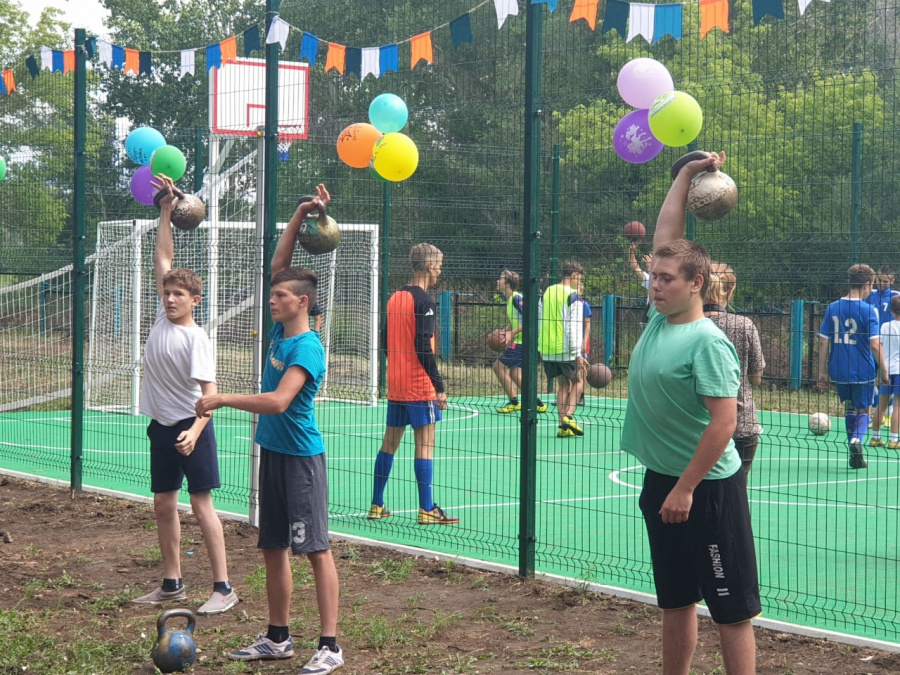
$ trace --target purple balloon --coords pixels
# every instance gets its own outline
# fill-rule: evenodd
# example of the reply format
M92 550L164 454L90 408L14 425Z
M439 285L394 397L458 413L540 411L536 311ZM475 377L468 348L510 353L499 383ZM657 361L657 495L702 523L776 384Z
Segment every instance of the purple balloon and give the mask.
M645 109L631 111L621 119L616 126L613 135L613 145L616 152L626 162L638 164L647 162L658 156L665 145L655 138L650 130L648 119L649 111Z
M650 108L655 98L664 93L674 90L674 84L671 75L664 65L652 58L642 57L630 60L621 69L617 78L617 88L624 101L633 107L639 109Z
M155 189L151 183L153 175L149 165L145 165L138 168L133 175L131 179L130 186L131 192L136 201L144 205L152 206Z

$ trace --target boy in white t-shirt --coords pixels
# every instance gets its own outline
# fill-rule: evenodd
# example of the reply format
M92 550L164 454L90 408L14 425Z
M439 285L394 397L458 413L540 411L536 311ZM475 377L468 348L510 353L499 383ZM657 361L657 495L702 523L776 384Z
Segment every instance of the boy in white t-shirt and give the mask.
M194 406L201 395L217 393L214 353L208 334L194 322L193 309L201 302L202 282L195 272L184 269L172 269L174 245L171 227L174 187L172 180L160 173L153 184L166 194L160 200L160 212L154 258L156 289L162 303L144 348L144 375L140 399L140 412L151 418L147 433L150 440L151 490L154 494L154 507L163 566L163 584L147 595L134 599L134 603L155 605L187 598L181 575L180 558L181 525L178 510L178 496L183 480L187 476L191 507L200 524L213 573L213 591L208 601L197 610L198 614L209 615L223 613L238 603L238 597L229 584L222 524L213 506L211 491L220 487L216 441L211 417L196 417Z
M880 386L878 408L874 420L881 420L889 405L892 396L900 395L900 296L892 296L889 307L893 319L880 325L880 337L885 365L891 384ZM886 446L891 449L900 449L900 406L894 405L890 420L890 440ZM884 442L880 439L880 427L872 430L872 438L869 445L884 446Z

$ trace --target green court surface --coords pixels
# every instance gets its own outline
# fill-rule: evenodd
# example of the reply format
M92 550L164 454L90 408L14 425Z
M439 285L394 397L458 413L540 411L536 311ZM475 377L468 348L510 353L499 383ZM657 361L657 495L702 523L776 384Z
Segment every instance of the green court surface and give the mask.
M749 483L765 618L898 643L896 620L898 607L898 523L900 453L867 447L868 471L850 471L841 420L832 419L832 432L819 438L808 433L805 416L762 412L759 419L765 429ZM418 526L411 431L400 448L385 496L393 517L376 522L365 519L370 502L373 464L384 429L384 407L334 402L317 402L317 417L328 447L332 531L514 566L518 566L519 498L519 416L496 414L500 399L454 398L437 430L434 497L438 504L463 520L459 526ZM652 594L653 588L647 545L637 502L642 472L635 459L617 450L625 400L589 397L578 418L585 430L584 438L557 439L554 409L539 417L537 455L537 518L536 569L541 572ZM84 485L148 497L149 460L145 418L89 411L85 416ZM70 422L67 412L0 414L0 470L68 481ZM220 411L215 416L223 488L215 493L217 508L231 513L247 515L250 442L249 414Z

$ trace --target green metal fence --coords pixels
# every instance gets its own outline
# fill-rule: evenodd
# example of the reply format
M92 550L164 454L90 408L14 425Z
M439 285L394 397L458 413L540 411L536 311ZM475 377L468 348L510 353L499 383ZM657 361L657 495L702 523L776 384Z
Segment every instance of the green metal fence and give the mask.
M765 431L750 484L766 617L896 643L897 493L898 459L890 450L872 450L869 472L851 475L845 466L837 397L812 387L821 307L845 292L846 268L853 262L900 267L896 168L898 8L870 0L839 0L755 22L749 0L730 2L729 32L700 33L698 7L685 4L683 37L664 36L653 44L569 19L573 2L533 5L522 0L500 29L494 3L467 1L358 3L309 0L261 5L224 3L215 18L177 22L153 7L114 22L109 44L152 53L153 75L128 74L102 63L99 42L79 33L59 35L53 49L75 48L74 73L31 72L26 59L41 57L37 42L21 45L10 67L19 88L0 99L0 154L10 165L0 193L0 465L3 469L146 496L149 458L135 399L141 376L140 351L155 310L151 263L155 210L133 200L128 185L136 166L122 149L130 127L152 125L187 156L182 189L200 190L211 209L207 226L176 236L177 263L199 270L208 287L197 317L215 336L221 391L252 392L257 387L267 260L278 232L301 196L323 181L334 195L332 215L349 229L335 259L296 257L324 275L329 364L328 397L319 412L329 450L334 530L469 557L640 592L653 592L630 459L617 451L628 357L640 332L643 291L627 265L623 224L639 219L650 231L668 185L668 166L686 149L670 147L646 165L625 164L612 149L612 128L628 109L616 92L617 71L631 58L650 55L669 67L677 86L699 100L706 121L695 147L727 151L726 170L740 187L739 206L721 222L689 222L689 234L738 273L735 308L753 318L760 331L768 367L757 396ZM412 467L395 468L387 497L398 516L376 528L365 522L373 463L382 432L383 409L372 405L384 368L374 336L384 319L384 298L409 278L405 255L419 241L434 243L445 253L443 276L434 292L448 294L440 326L451 409L437 431L435 491L441 505L464 518L460 528L420 529L402 512L415 506ZM498 415L501 394L484 336L505 322L495 280L506 267L524 274L528 344L535 347L537 290L569 258L586 266L585 294L593 306L592 361L608 361L616 374L609 388L591 391L580 413L588 433L575 443L555 439L553 414ZM290 26L286 48L264 43L256 58L295 63L306 34L318 38L316 61L310 68L307 137L278 149L271 102L258 136L220 138L209 133L209 86L203 47L236 35L243 49L254 25L263 37L276 14ZM339 161L334 144L344 126L365 121L369 102L380 92L395 92L410 106L408 134L419 147L419 168L409 181L388 185ZM223 482L217 503L230 512L249 514L250 421L242 413L217 413ZM398 70L364 77L327 68L327 43L355 48L399 44ZM548 395L533 348L524 368L525 399ZM411 39L430 30L434 61L410 67ZM806 415L817 410L834 414L832 434L817 439L806 432ZM181 76L179 54L190 47L199 55L195 74ZM472 41L455 41L448 24L467 16Z

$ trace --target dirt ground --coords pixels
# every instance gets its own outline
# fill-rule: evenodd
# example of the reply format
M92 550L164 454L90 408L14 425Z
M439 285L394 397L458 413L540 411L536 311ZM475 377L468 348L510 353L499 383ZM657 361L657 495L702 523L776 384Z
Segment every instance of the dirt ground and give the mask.
M660 613L656 608L546 583L475 570L427 556L411 557L383 549L335 540L334 547L342 588L339 640L345 653L344 673L550 673L650 674L660 672ZM66 673L132 672L149 675L155 671L147 655L156 633L157 608L133 605L129 600L154 588L160 570L152 507L85 492L72 496L64 489L0 476L0 530L8 533L11 543L0 536L0 605L1 631L14 613L36 633L28 639L55 645L62 655L90 635L92 646L107 646L117 667L73 665ZM192 673L297 673L310 655L318 634L314 591L305 560L296 560L292 629L296 656L289 660L246 664L229 662L224 655L266 629L266 600L255 531L247 524L225 521L231 580L243 601L224 616L198 617L195 639L200 651ZM757 629L759 673L776 675L900 673L900 655ZM183 572L189 599L181 605L196 609L206 598L211 584L198 526L191 514L183 514ZM714 625L703 619L693 673L708 675L723 673ZM53 672L42 657L17 664L15 647L21 636L0 634L0 673ZM120 650L124 642L132 647L130 652Z

